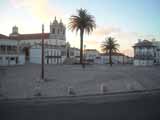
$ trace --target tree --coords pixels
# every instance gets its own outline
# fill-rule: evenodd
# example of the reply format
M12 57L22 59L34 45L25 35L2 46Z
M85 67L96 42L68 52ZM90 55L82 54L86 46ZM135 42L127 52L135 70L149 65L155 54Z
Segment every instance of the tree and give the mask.
M109 37L104 40L106 41L103 41L101 47L103 52L106 52L104 53L109 54L109 63L112 67L113 62L112 64L112 54L120 50L117 48L119 48L119 44L117 43L115 42L117 42L114 38L110 37Z
M70 28L72 32L75 31L77 32L80 31L80 64L84 63L83 62L83 42L84 32L90 34L96 26L94 18L94 16L90 15L87 11L86 9L81 9L83 8L77 10L77 15L73 15L68 19L70 20L69 25L69 30Z

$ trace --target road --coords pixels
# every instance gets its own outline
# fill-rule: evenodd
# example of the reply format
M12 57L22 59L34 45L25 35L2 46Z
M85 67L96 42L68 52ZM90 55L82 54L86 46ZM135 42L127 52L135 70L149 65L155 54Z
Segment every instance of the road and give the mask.
M51 98L43 98L23 100L11 100L1 101L0 104L0 120L160 120L160 91L153 91L155 92L149 91L151 92L143 92L115 94L102 95L88 96L74 97Z

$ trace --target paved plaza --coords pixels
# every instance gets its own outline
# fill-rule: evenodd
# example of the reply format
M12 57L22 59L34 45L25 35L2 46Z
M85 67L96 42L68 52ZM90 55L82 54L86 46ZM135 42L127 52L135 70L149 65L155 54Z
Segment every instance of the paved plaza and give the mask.
M0 86L1 94L6 98L30 98L35 97L35 94L40 92L43 98L45 97L69 96L68 91L71 87L77 97L79 95L84 95L97 94L101 93L101 85L105 86L106 93L123 92L127 91L144 90L155 89L160 88L160 66L137 67L130 65L114 65L111 67L108 65L87 65L85 69L78 65L45 65L45 76L47 80L45 82L40 79L41 71L41 65L29 64L21 66L16 66L0 67Z

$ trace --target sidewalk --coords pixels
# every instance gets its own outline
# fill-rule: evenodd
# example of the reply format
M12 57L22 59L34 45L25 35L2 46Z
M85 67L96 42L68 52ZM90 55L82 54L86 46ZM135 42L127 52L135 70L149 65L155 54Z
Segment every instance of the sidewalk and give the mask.
M108 93L138 91L144 90L159 89L160 87L160 77L159 70L160 72L160 67L145 67L123 66L113 66L112 68L108 66L87 66L84 71L80 66L68 65L45 65L45 76L49 80L45 82L43 81L39 82L41 70L40 72L41 65L33 65L27 64L29 65L10 67L6 67L2 74L0 74L1 82L2 86L1 87L1 91L3 96L8 99L32 98L35 98L36 93L41 93L42 97L53 97L70 96L68 90L71 87L75 93L75 96L90 95L95 94Z

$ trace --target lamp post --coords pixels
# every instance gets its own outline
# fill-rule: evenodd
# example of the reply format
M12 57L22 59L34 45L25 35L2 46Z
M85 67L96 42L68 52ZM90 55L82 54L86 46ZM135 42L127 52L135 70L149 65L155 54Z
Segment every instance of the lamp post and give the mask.
M84 45L84 60L85 62L86 52L87 51L85 51L86 49L86 45Z
M42 39L42 45L41 58L41 79L44 80L44 24L42 24L42 37L41 35Z

